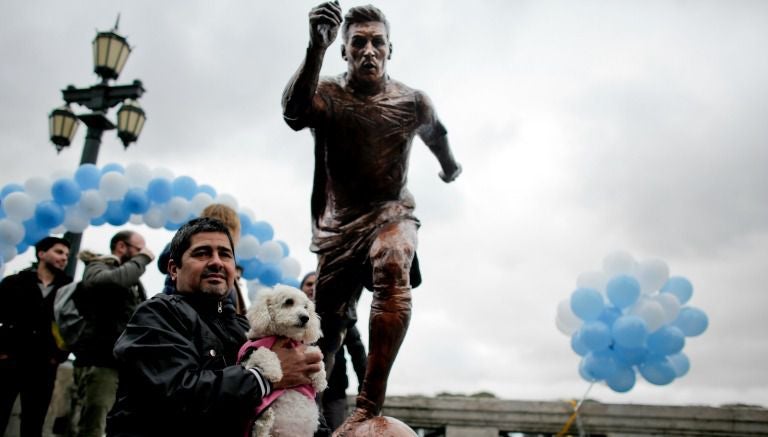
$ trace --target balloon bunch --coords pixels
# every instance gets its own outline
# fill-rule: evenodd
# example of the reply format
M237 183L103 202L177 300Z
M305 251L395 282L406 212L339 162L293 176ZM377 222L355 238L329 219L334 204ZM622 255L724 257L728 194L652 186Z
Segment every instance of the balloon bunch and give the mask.
M149 228L175 230L188 220L198 216L204 208L213 203L225 204L238 212L241 223L241 237L236 251L238 264L243 267L243 277L251 283L270 287L278 283L297 286L300 266L297 260L289 256L289 248L284 242L273 239L275 231L268 222L255 220L252 211L239 208L237 200L229 194L218 194L210 185L198 184L191 176L175 176L170 170L159 168L152 170L140 162L124 166L109 163L100 169L92 164L83 164L72 174L60 174L50 178L32 177L23 184L7 183L0 191L0 266L27 250L43 237L64 232L82 233L88 226L98 226L107 223L117 227L127 223L146 224Z
M627 253L617 252L604 258L602 271L582 273L577 280L577 287L568 298L560 302L557 309L556 325L563 334L571 336L571 349L581 357L578 374L589 382L603 381L615 392L628 392L636 384L636 372L653 385L665 385L685 375L690 367L689 359L683 350L687 338L701 335L708 327L708 319L703 310L687 305L693 293L692 283L684 277L669 275L669 268L664 261L654 259L638 262Z

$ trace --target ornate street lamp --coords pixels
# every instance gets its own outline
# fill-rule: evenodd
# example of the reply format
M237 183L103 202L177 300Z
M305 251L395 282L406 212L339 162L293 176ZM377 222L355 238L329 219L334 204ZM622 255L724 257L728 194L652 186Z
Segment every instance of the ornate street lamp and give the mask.
M66 105L52 111L49 117L50 137L58 152L70 145L75 133L79 118L87 127L86 137L80 164L96 163L103 133L116 127L106 116L109 110L122 102L122 106L118 112L118 136L126 147L138 139L146 119L145 113L136 100L145 92L140 80L135 80L131 85L110 85L109 81L118 78L132 50L124 37L116 33L119 23L119 15L112 31L98 32L92 44L93 50L94 72L101 78L101 82L87 88L77 88L71 85L61 92ZM76 268L78 252L82 235L68 232L64 235L71 243L69 264L66 272L73 277ZM72 103L84 106L93 112L76 115L68 108Z

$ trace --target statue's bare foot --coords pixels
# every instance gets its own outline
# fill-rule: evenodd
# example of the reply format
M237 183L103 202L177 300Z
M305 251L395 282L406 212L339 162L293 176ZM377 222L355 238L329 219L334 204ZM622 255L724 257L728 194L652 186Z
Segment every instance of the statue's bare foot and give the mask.
M333 437L350 437L356 435L356 429L369 419L370 419L376 416L374 414L365 409L358 407L349 415L341 426L334 431Z

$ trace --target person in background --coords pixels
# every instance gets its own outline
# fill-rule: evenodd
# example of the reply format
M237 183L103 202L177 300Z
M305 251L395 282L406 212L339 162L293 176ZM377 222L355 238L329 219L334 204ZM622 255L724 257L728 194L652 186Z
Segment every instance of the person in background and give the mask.
M54 318L53 305L58 289L73 280L64 273L68 260L70 242L62 238L48 236L35 243L36 263L19 273L7 276L0 283L0 436L5 432L17 395L21 395L21 415L20 436L25 437L40 437L54 387L58 365L66 359L69 353L58 348L52 330Z
M109 416L107 431L109 437L199 436L240 437L250 434L247 426L262 398L274 390L310 383L309 375L320 370L321 352L306 352L304 347L292 348L289 342L277 342L273 349L280 360L284 377L272 385L257 368L246 368L236 363L237 352L246 340L245 334L249 327L248 320L235 313L228 296L236 276L234 244L227 227L219 220L202 216L184 224L175 234L171 243L169 271L175 286L175 292L169 295L160 293L139 306L115 346L114 353L118 363L120 382L117 401Z
M126 326L137 305L146 300L146 293L140 279L154 255L146 246L145 239L137 232L126 230L115 233L110 242L111 255L101 255L86 251L80 252L80 259L86 264L81 283L82 290L78 296L78 309L85 319L87 328L79 342L81 346L75 352L73 375L75 392L72 411L72 429L76 437L102 437L105 431L107 414L115 401L118 383L117 363L112 352L115 342Z
M241 225L239 217L236 211L227 205L221 204L212 204L204 208L199 217L208 217L215 218L223 222L228 228L236 247L237 246L241 231ZM158 259L158 267L161 273L167 275L164 288L162 293L171 294L175 291L173 282L168 271L168 264L170 257L170 242L163 250ZM245 315L246 309L246 302L239 281L235 281L234 286L229 297L234 305L236 313L241 315Z

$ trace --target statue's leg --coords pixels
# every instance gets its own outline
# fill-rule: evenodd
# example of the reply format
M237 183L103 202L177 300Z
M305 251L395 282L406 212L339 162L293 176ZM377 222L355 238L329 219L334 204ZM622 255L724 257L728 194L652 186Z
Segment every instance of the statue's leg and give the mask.
M407 330L411 315L411 290L409 274L417 243L415 223L407 221L386 225L380 231L370 250L373 272L374 293L369 322L369 352L366 372L361 391L357 399L357 408L348 419L349 426L340 428L341 434L357 422L379 415L384 402L388 377Z

